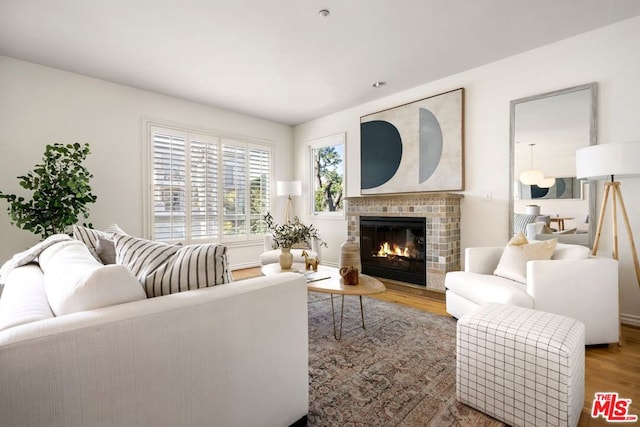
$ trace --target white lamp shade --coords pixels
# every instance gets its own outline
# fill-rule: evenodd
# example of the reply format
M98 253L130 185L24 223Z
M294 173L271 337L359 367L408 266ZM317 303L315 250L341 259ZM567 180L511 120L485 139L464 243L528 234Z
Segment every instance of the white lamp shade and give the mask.
M607 144L595 145L576 150L576 175L578 179L607 179L613 176L617 178L627 177L640 175L640 141L636 142L612 143Z
M276 191L278 196L301 196L302 190L301 181L277 181L276 186Z
M551 188L555 183L555 178L551 177L547 178L544 178L536 184L538 187L543 188Z
M519 179L523 184L528 185L533 185L537 184L544 179L544 173L539 170L532 169L524 171L520 174Z

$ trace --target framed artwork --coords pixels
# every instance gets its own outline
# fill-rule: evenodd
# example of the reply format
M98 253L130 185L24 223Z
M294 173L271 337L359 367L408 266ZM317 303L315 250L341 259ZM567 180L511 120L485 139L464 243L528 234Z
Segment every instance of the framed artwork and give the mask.
M464 88L455 90L361 117L361 195L418 192L460 191L464 189L463 112L464 108Z
M573 177L556 177L554 185L549 188L543 188L536 185L525 185L518 181L517 183L520 191L520 198L523 200L548 199L583 199L583 182Z

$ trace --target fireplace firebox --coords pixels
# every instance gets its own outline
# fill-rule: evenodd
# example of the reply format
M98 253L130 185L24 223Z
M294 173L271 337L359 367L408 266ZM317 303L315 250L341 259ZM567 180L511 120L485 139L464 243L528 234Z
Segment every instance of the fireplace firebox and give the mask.
M374 217L360 216L360 240L362 273L419 285L426 286L426 219L417 217Z

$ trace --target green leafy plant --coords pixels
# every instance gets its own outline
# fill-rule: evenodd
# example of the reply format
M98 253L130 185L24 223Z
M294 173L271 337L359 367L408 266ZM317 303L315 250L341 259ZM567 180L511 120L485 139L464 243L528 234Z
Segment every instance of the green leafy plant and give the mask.
M32 198L28 201L23 197L12 194L6 194L0 191L0 199L6 199L9 204L8 209L11 223L22 229L28 230L45 238L53 234L64 233L67 228L78 222L80 215L85 219L89 216L88 204L96 202L97 197L91 193L90 178L94 177L82 164L90 152L89 144L82 145L78 143L64 145L56 143L52 145L47 145L44 154L42 164L37 164L34 170L23 176L18 176L20 187L32 191Z
M325 247L328 245L319 236L318 230L312 225L308 226L302 223L297 216L291 221L280 225L276 224L270 212L267 212L263 218L266 225L273 235L274 248L289 248L298 243L308 241L312 238L318 240L321 245Z

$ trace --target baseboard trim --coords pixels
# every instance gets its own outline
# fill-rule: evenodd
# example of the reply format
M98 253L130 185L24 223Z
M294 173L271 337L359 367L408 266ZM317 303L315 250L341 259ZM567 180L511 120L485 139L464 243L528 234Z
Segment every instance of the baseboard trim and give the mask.
M246 269L251 268L260 267L260 265L259 261L254 261L256 262L251 262L236 264L230 266L231 271Z
M423 286L414 285L396 281L384 278L377 278L385 285L387 289L410 295L418 296L427 298L432 299L438 301L445 302L445 293L441 291L427 289Z
M636 315L627 314L621 313L620 316L621 323L638 327L640 327L640 316Z
M258 267L262 267L259 261L254 261L252 262L240 263L231 265L230 267L231 271L246 269ZM326 263L322 263L321 265L338 268L337 267L337 263L328 262Z

